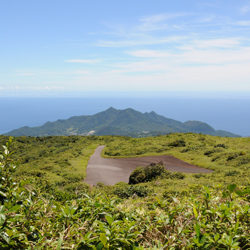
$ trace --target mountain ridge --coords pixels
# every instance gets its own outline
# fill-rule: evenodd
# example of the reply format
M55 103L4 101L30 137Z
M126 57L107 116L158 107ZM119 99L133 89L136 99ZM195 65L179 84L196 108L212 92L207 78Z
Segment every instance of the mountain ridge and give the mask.
M38 136L61 135L88 135L92 134L99 135L124 135L136 137L142 137L151 135L172 133L181 132L190 132L232 137L239 137L241 136L222 130L216 130L206 123L198 121L187 121L183 123L179 121L159 115L154 111L142 113L131 108L120 110L110 107L109 109L92 115L74 116L67 119L62 119L52 122L47 122L41 126L35 127L30 127L26 126L10 131L4 135L21 136Z

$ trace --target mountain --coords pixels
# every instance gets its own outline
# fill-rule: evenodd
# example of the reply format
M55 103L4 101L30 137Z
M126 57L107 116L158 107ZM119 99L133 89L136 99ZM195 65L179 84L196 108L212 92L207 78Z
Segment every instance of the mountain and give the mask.
M190 132L221 136L236 137L240 137L240 136L226 131L218 130L217 131L207 124L199 121L188 121L183 123L157 114L153 111L149 113L142 113L130 108L123 110L118 110L111 107L105 111L93 115L83 116L75 116L65 120L58 120L54 122L47 122L41 126L32 128L27 126L6 133L5 135L18 136L34 136L65 135L124 135L136 137L179 132Z

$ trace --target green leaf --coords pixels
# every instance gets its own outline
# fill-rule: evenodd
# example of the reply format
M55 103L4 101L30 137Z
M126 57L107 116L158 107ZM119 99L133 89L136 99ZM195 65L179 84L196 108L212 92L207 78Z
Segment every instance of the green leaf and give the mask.
M235 231L236 233L239 227L239 219L237 219L237 222L235 226Z
M100 205L97 201L94 203L95 207L100 207Z
M112 216L106 215L105 217L107 221L111 226L112 222L113 224L114 218L110 217Z
M204 236L203 236L200 241L200 244L204 245L205 241L206 241L206 237Z
M193 206L193 211L196 219L197 219L198 215L197 211L195 207L196 206Z
M236 188L238 186L235 184L230 184L232 185L228 185L227 188L229 191L230 192L232 193Z
M22 206L18 205L16 205L9 210L7 211L10 212L15 212Z
M0 215L0 225L1 227L4 223L6 219L5 215L2 213Z
M1 196L6 197L6 194L1 191L0 190L0 195L3 195Z
M245 195L245 193L240 190L238 190L234 192L241 197Z
M96 249L98 250L102 250L104 246L103 243L100 242L97 246Z
M216 234L214 237L214 240L217 242L220 237L220 234Z
M0 235L4 241L5 240L9 245L9 237L5 232L1 232Z
M3 205L1 206L0 207L0 213L4 213L5 211L5 206Z
M199 237L200 237L200 227L197 223L195 226L196 235Z
M107 242L107 238L105 234L103 233L100 234L100 239L103 245L105 246Z
M56 250L60 250L61 248L61 247L63 240L63 236L61 235L60 234L60 238L59 238Z

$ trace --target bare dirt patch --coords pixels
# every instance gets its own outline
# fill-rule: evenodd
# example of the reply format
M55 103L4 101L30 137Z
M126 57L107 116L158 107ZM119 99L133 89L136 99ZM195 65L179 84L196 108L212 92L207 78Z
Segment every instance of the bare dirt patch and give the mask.
M159 156L154 156L131 158L121 158L117 159L103 158L101 156L102 149L106 146L99 146L91 157L88 163L87 170L87 176L84 181L89 184L94 185L101 182L107 185L113 185L121 181L128 183L129 177L133 170L140 166L146 166L152 163L157 163L162 161L166 169L174 172L193 173L208 173L212 172L212 170L201 168L188 163L181 160L172 156L167 155Z

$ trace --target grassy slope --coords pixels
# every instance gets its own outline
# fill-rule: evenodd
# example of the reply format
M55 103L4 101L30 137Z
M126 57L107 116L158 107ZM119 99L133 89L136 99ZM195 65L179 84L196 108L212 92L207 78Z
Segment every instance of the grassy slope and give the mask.
M237 188L244 190L241 186L250 184L248 179L250 166L249 159L250 152L249 147L250 138L224 138L191 134L171 134L173 135L139 139L120 137L58 137L32 138L20 137L16 138L13 147L16 151L13 157L23 162L18 168L17 178L23 178L29 175L36 176L43 175L53 181L61 180L60 185L72 190L72 183L80 186L81 182L74 178L81 173L84 177L87 162L97 145L106 144L105 156L113 157L118 154L122 157L140 156L155 154L171 154L180 158L204 167L215 169L214 173L199 176L190 174L184 179L173 178L173 179L158 180L138 185L147 187L152 190L151 195L144 198L139 198L133 195L131 199L111 198L113 190L117 187L125 189L129 185L122 183L118 184L113 187L100 185L89 190L87 198L81 193L77 196L68 196L63 192L43 186L39 182L31 183L23 181L12 187L9 197L5 202L5 206L1 206L1 232L0 243L1 249L89 249L93 249L102 243L110 245L110 249L174 249L178 250L189 249L250 249L250 225L249 221L250 211L249 205L250 198L249 193L240 197L233 192L233 185L226 188L225 184L239 183ZM183 147L173 147L173 142L184 140L187 144ZM129 242L129 246L117 247L117 243ZM0 143L4 144L8 138L0 135ZM198 184L211 185L215 187L210 189L199 186ZM224 175L230 171L238 171L236 175ZM69 179L70 174L76 174L73 179ZM135 241L139 247L134 246ZM3 187L0 191L6 191Z
M77 137L69 136L71 137L62 136L58 137L54 136L52 137L44 137L40 138L30 137L16 137L12 146L12 150L14 150L13 158L21 163L16 174L18 179L22 179L26 177L32 177L45 178L56 184L57 186L66 188L72 186L72 184L80 184L86 176L86 168L90 157L94 152L95 149L102 141L100 137L96 142L95 137ZM8 137L0 136L0 144L3 145L8 139Z
M14 141L15 159L19 159L21 163L16 175L20 179L29 176L43 177L48 179L60 187L65 189L72 190L76 187L83 185L83 181L86 176L86 169L89 158L93 153L95 149L98 145L107 145L103 153L103 157L137 157L153 155L162 155L166 154L171 155L195 165L214 170L212 174L186 174L186 179L168 179L140 185L151 187L159 195L166 191L177 190L186 190L194 188L195 184L210 185L226 185L231 183L235 183L239 185L246 185L249 183L250 155L250 138L228 138L189 133L184 134L180 133L163 136L140 138L133 138L117 136L92 136L88 137L74 136L67 137L65 136L55 137L57 136L39 138L29 137L17 137ZM171 143L182 140L186 142L186 147L177 147L171 146ZM0 136L0 144L4 144L8 137ZM112 187L106 190L112 192ZM216 145L222 145L221 147Z

